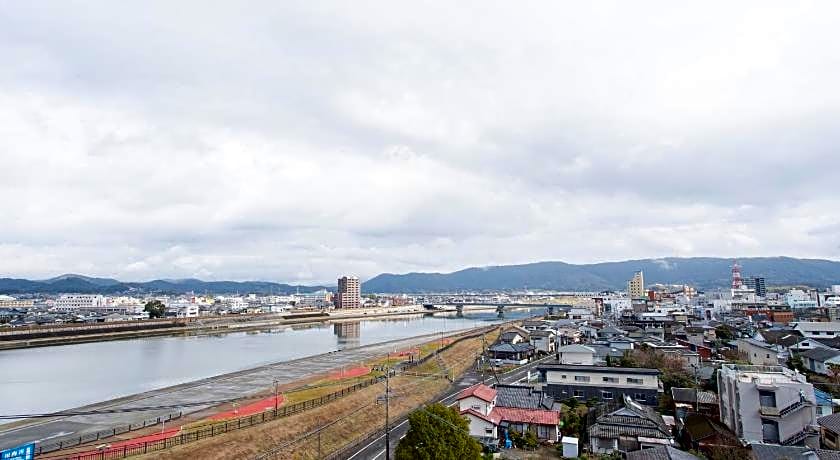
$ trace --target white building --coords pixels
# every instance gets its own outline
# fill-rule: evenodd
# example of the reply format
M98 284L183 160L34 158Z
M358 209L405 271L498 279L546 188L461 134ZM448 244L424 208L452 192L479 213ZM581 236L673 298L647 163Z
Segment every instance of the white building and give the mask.
M557 349L560 364L590 365L594 365L594 362L596 351L592 348L582 345L574 344L564 346Z
M106 303L104 297L100 295L72 294L68 294L66 295L61 295L55 302L54 310L61 312L72 312L82 310L98 310L106 307Z
M805 443L819 442L819 431L816 425L816 401L813 387L802 374L781 366L764 366L729 364L723 364L718 373L718 382L721 422L729 428L745 443L765 443L791 445Z

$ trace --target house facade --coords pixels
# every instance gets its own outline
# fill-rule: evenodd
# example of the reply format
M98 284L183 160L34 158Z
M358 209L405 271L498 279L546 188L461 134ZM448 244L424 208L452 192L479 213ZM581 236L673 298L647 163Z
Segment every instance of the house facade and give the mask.
M651 408L637 403L629 398L625 398L623 407L597 418L596 422L588 429L590 440L590 451L594 453L609 453L615 451L626 453L661 446L673 446L674 441L669 428L665 423L661 415Z
M501 385L497 390L480 383L462 391L458 397L459 412L470 422L470 435L480 439L497 440L505 437L506 432L511 431L522 433L532 431L540 441L556 442L559 438L560 411L552 409L553 400L544 394L526 386Z
M626 396L642 404L656 406L662 389L659 379L660 371L655 369L592 366L586 365L546 364L537 367L544 390L557 400L565 400L573 397L582 400L587 400L593 398L606 402L613 401L621 401Z

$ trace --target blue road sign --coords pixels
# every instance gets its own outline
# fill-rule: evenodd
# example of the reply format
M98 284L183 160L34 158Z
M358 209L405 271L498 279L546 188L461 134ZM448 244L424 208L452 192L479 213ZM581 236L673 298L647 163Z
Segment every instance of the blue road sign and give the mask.
M6 450L0 451L0 460L33 460L35 452L35 447L34 443L30 443L12 448Z

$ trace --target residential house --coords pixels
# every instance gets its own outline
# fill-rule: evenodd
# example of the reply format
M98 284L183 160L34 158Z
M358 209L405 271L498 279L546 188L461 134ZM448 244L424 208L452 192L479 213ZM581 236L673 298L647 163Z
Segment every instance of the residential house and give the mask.
M621 337L625 336L627 333L626 331L610 325L601 329L598 333L598 337L602 339L607 339Z
M678 420L683 420L688 413L699 413L714 418L719 418L719 411L718 398L716 393L692 388L679 388L675 387L671 389L672 398L675 408L675 413Z
M641 403L654 406L658 405L658 397L662 390L659 378L660 371L656 369L611 367L583 365L553 364L544 364L537 367L544 390L557 400L564 400L572 397L583 400L593 398L604 401L621 401L623 397L627 396Z
M597 344L587 344L586 346L594 350L595 351L594 362L595 365L605 365L615 363L619 363L621 359L625 355L626 351L612 348L607 345Z
M799 354L803 362L803 365L810 371L823 375L829 375L831 370L831 365L836 365L840 364L840 350L828 348L814 348L816 349L807 350Z
M529 332L523 329L516 327L509 329L502 332L498 340L503 343L517 344L529 341Z
M615 338L610 338L607 342L611 348L614 348L622 350L633 350L634 348L635 340L624 337L613 337Z
M530 333L530 343L535 349L536 353L549 354L554 353L556 348L556 333L552 330L535 330Z
M832 395L815 387L814 391L817 404L816 409L816 415L818 419L821 417L833 414L834 412L834 408L836 405L833 400Z
M827 338L840 337L840 322L812 322L801 321L790 323L791 327L798 332L805 338Z
M627 396L623 400L623 407L598 417L595 422L588 430L591 446L590 451L594 453L607 453L618 451L625 453L660 446L673 446L674 442L670 430L660 414L652 408L639 404Z
M529 343L496 343L488 348L489 355L492 359L499 360L504 364L526 364L535 353L535 347Z
M563 364L590 365L594 365L594 358L596 351L591 347L577 344L563 346L557 349L558 359L558 363Z
M737 339L738 350L739 354L745 354L750 364L757 365L769 365L771 366L780 364L779 356L779 352L775 346L764 342L749 338Z
M820 427L821 442L821 446L833 450L840 450L840 414L832 414L819 418L817 421Z
M503 385L495 389L482 384L477 384L462 391L458 396L459 411L470 422L470 435L479 438L496 440L505 437L505 432L509 430L521 433L533 431L539 440L556 442L559 438L560 411L552 409L553 403L550 397L526 387Z
M742 446L737 437L730 430L716 421L717 415L713 418L705 414L691 413L686 415L684 419L680 419L678 425L679 435L682 445L697 451L708 453L714 449L725 448L741 448Z
M813 386L809 383L804 375L781 366L766 366L731 364L723 364L718 372L718 385L720 405L720 420L746 444L755 443L773 443L787 445L796 445L804 442L808 445L815 445L817 441L816 430L816 404Z
M592 311L586 308L572 307L567 313L567 318L574 320L586 320L591 321L594 317Z
M524 320L522 324L522 328L529 332L541 330L545 330L549 328L549 324L542 320Z

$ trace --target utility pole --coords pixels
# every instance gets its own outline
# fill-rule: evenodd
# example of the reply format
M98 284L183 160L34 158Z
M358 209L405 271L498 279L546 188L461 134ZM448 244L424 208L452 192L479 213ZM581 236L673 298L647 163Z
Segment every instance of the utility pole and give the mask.
M385 460L390 460L390 442L389 419L389 398L390 388L389 384L390 376L390 354L388 352L386 362L386 386L384 399L385 401Z
M274 384L274 416L276 419L278 412L278 408L279 404L278 397L278 388L279 380L275 378L273 382Z

